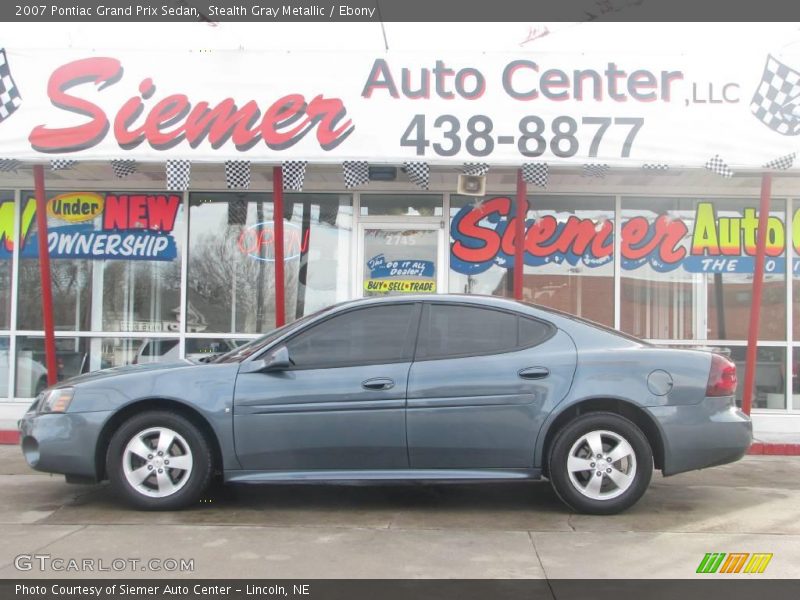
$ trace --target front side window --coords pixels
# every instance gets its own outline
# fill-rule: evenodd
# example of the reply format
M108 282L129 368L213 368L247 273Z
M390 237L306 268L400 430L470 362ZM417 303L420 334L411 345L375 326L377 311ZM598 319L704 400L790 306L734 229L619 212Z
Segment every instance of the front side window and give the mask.
M287 343L290 356L298 369L319 368L410 361L413 351L413 343L416 331L417 304L410 303L357 309L331 318L299 334Z

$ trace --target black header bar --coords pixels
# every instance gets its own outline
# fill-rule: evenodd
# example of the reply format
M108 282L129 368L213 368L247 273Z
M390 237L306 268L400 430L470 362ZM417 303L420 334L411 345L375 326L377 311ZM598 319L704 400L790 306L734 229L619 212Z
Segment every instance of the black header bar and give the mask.
M0 22L185 22L202 21L213 22L442 22L552 22L609 21L642 22L650 21L715 22L751 21L755 22L800 21L800 2L785 0L760 0L756 2L739 0L346 0L287 0L283 1L267 0L3 0L0 4Z

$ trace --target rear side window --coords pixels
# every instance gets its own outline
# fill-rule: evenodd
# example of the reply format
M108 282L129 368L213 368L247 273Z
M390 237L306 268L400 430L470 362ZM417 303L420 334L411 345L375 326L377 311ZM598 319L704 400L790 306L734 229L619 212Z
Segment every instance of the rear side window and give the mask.
M413 351L413 341L416 333L418 317L418 305L410 303L357 309L331 318L306 330L290 340L286 345L296 369L328 368L371 364L410 361Z
M479 307L459 305L431 304L427 307L420 330L417 352L417 360L463 357L510 352L521 348L533 346L542 343L554 334L555 328L550 324L520 316L514 313Z

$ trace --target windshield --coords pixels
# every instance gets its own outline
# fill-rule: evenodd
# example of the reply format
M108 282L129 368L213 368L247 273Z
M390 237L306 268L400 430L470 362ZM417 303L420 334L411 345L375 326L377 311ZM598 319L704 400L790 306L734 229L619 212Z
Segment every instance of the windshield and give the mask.
M219 363L234 362L240 362L257 353L280 337L294 330L299 328L307 322L322 314L327 312L340 305L336 304L305 316L293 322L273 330L267 334L238 347L233 350L218 357L211 362Z

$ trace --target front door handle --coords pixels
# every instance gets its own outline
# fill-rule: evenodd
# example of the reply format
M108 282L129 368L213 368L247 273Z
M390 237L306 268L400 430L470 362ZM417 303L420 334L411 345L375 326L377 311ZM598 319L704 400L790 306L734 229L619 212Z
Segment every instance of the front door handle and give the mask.
M519 377L529 380L543 379L549 376L549 370L545 367L535 366L522 369L518 372Z
M363 381L361 385L364 389L371 390L388 390L394 387L395 383L392 379L383 377L374 378Z

